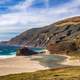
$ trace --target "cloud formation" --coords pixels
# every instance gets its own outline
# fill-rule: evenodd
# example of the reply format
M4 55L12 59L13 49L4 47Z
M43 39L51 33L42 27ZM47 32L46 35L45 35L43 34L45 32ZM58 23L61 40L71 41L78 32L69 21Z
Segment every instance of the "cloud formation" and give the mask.
M4 38L6 39L6 38L7 34L12 32L13 34L13 32L16 33L15 32L19 34L20 33L28 29L36 27L40 27L50 24L59 20L62 19L73 16L79 16L80 14L80 0L66 0L66 3L65 0L60 0L62 1L56 0L17 0L19 1L15 0L1 0L0 3L0 40L2 40L1 37L3 33L5 35ZM11 36L8 38L7 39L8 39L12 38L11 37ZM15 35L15 33L12 37L17 35ZM1 5L5 4L4 5L4 6Z

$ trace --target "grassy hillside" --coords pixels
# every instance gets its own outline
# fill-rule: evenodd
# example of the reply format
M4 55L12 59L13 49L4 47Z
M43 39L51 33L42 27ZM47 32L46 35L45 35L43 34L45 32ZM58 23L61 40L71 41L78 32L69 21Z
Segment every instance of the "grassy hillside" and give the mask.
M80 80L80 67L68 67L68 68L54 69L49 70L39 71L31 73L27 73L17 74L4 76L0 77L0 80Z

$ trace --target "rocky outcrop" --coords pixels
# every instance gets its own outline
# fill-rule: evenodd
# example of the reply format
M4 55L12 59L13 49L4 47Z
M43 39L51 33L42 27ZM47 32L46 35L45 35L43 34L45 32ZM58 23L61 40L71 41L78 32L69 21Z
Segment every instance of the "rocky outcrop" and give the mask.
M76 44L74 43L76 42L61 42L59 43L49 43L47 47L47 48L50 52L52 54L56 53L57 54L62 54L66 53L67 54L71 52L76 51L78 48Z
M37 54L39 53L35 52L27 47L23 47L23 48L17 50L17 51L16 55L19 56L27 56Z

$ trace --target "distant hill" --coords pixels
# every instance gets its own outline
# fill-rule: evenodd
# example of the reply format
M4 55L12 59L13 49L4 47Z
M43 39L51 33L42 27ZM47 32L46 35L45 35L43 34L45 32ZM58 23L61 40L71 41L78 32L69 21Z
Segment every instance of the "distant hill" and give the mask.
M41 28L33 28L24 32L23 33L19 35L14 38L13 38L7 43L11 44L15 44L26 45L30 45L36 47L45 47L50 43L58 43L66 41L70 41L68 42L72 41L71 42L75 41L76 43L76 45L77 43L79 48L80 44L80 16L78 16L76 17L68 18L57 22L47 26L45 26Z

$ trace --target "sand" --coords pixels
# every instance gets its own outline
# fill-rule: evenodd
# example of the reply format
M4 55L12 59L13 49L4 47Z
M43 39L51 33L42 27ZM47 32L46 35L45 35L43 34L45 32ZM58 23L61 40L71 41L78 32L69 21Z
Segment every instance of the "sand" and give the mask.
M80 59L72 59L72 57L66 55L67 59L66 59L61 63L62 65L75 66L80 66Z
M22 56L18 57L17 55L17 57L6 59L1 59L0 62L0 76L3 75L13 74L16 73L29 72L33 72L39 70L43 70L48 69L48 68L40 65L38 61L34 61L30 60L30 58Z
M41 58L44 56L42 55L37 55L35 56L27 56L29 57L23 56L19 56L12 58L4 59L0 59L0 76L11 74L19 73L30 72L35 72L35 71L48 69L58 67L62 67L66 65L74 65L72 66L76 65L80 66L80 62L79 61L75 62L76 61L71 62L69 58L71 58L65 55L64 56L60 55L58 56L64 57L68 57L61 62L58 62L61 60L58 60L58 57L54 59L50 60L49 59L45 59L45 61L41 62L38 60L34 60L37 58Z

